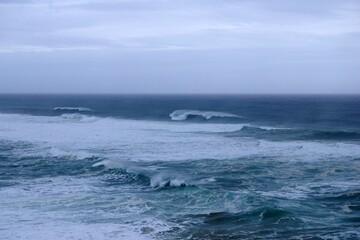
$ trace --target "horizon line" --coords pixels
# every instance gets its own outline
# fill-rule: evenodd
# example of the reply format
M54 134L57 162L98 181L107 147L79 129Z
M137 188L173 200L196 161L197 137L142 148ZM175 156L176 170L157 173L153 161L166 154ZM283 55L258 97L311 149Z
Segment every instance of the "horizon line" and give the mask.
M86 93L66 93L62 92L56 93L43 93L19 92L0 92L0 95L360 95L360 93L140 93L142 92L136 93L96 93L92 92Z

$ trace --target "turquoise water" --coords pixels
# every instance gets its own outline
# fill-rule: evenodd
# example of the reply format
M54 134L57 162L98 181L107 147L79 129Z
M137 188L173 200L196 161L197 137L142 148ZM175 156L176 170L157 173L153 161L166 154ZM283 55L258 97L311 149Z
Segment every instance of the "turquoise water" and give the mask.
M360 96L284 96L257 96L133 95L0 95L0 239L360 239L360 135Z

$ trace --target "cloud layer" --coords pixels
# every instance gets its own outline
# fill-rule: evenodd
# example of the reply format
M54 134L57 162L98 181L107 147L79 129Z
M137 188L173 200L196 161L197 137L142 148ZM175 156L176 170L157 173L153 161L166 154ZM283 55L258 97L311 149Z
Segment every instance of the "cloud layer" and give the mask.
M303 92L322 92L318 85L328 90L324 92L352 92L355 86L359 87L360 19L360 2L356 0L318 1L299 1L277 0L270 1L234 0L69 0L57 1L35 0L0 0L0 59L15 59L0 65L4 70L0 75L8 89L2 91L34 91L21 87L17 88L23 81L22 76L9 70L19 68L33 76L38 75L41 80L34 80L35 85L39 82L65 81L64 86L60 91L67 91L63 70L67 75L75 77L89 66L86 58L90 56L99 59L93 64L99 68L98 79L104 70L112 72L105 84L118 86L126 84L131 79L139 84L125 88L123 92L174 92L181 87L183 92L203 92L190 84L198 77L209 78L208 82L216 87L204 92L232 92L235 88L236 92L294 92L293 84L300 85ZM264 85L265 80L275 85L279 81L288 85L277 91L269 87L257 87L245 82L250 81ZM36 63L26 64L30 57L40 65L44 62L52 62L52 73L44 73ZM154 84L154 89L142 87L144 81L137 71L147 72ZM127 71L119 72L109 67L109 63L119 62ZM160 78L175 79L171 83L176 87L163 88ZM231 88L219 87L225 76ZM64 61L72 61L74 70L67 69ZM180 81L179 74L184 74L183 85L175 81ZM138 61L138 65L132 65L126 60ZM40 91L56 91L47 87ZM97 91L90 87L86 92ZM212 72L209 76L205 74L206 70ZM88 79L96 77L84 74ZM54 74L55 80L47 79ZM210 57L218 59L209 62ZM265 72L260 75L256 70ZM204 79L195 81L204 83ZM109 91L105 86L103 92ZM154 62L149 65L148 60ZM188 84L186 79L191 79Z

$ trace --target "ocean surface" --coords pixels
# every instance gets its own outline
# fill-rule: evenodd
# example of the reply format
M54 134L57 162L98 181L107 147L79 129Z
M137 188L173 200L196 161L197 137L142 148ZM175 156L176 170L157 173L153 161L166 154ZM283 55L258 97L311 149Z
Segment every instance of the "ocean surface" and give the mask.
M178 95L0 95L0 239L34 239L38 240L62 239L226 239L360 239L360 95L354 95Z

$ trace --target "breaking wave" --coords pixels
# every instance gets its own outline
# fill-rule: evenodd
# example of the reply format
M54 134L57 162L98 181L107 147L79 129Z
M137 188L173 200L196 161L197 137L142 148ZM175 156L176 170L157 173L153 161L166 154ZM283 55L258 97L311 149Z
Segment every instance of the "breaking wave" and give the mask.
M183 187L190 186L186 181L173 174L164 172L155 172L140 168L141 167L131 167L131 163L115 163L108 160L104 160L95 163L91 166L95 168L102 167L108 169L114 175L106 180L114 182L118 180L132 182L132 183L143 184L155 189L162 189L178 187Z
M57 111L77 111L81 112L86 111L93 111L92 109L85 107L55 107L54 110Z
M150 186L154 188L158 188L173 187L183 187L187 186L186 182L184 180L174 177L176 178L174 178L170 176L164 176L160 174L152 177L150 181Z
M208 111L190 110L176 110L169 115L171 119L172 120L176 121L180 121L188 119L188 117L193 116L198 116L208 120L215 117L222 118L240 118L242 117L234 114L223 112Z

